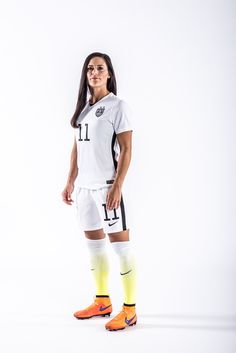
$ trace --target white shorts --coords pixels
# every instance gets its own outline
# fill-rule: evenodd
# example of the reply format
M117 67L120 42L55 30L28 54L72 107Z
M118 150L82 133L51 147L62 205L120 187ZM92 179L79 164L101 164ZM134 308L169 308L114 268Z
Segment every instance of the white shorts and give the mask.
M75 198L76 211L77 215L78 222L80 227L85 231L95 230L103 228L105 233L110 233L123 231L128 229L127 224L127 217L124 205L123 194L121 197L120 207L112 210L107 210L106 205L106 196L108 191L108 187L106 187L95 190L86 189L86 188L77 187Z

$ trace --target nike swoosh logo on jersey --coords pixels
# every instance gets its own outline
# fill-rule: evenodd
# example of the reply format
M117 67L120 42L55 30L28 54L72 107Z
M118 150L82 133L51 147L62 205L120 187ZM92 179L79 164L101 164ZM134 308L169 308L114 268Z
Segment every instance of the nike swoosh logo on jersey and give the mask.
M129 320L127 320L127 317L125 320L126 324L130 325L130 324L132 321L136 316L136 314Z
M117 220L116 222L110 223L107 224L110 226L111 226L118 222Z
M124 275L129 273L133 270L132 269L124 273L119 273L122 275Z
M99 310L102 311L103 311L110 307L112 305L110 305L103 307L101 306Z

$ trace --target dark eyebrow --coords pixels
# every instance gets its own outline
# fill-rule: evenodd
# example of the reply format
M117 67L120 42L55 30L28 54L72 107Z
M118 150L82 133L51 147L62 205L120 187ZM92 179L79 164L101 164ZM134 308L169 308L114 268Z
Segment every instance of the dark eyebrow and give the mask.
M99 64L99 65L94 65L96 66L103 66L103 64ZM95 66L93 65L88 65L88 67L90 67Z

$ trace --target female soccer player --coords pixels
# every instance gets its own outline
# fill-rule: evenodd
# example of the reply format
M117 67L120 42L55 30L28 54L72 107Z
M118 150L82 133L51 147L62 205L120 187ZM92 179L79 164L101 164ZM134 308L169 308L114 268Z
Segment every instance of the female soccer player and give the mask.
M95 281L96 293L93 304L73 314L78 319L88 319L95 316L110 316L112 309L112 305L109 293L108 284L109 265L106 250L106 234L108 234L111 244L120 261L120 274L123 287L124 299L121 311L104 326L109 331L120 330L136 324L137 320L136 309L136 269L134 256L132 252L129 236L129 226L122 193L122 186L131 160L132 128L130 120L130 109L125 101L117 97L116 80L114 70L109 56L102 53L96 52L89 55L85 60L82 70L77 104L75 112L71 120L71 124L75 131L74 145L71 153L70 168L66 186L62 193L63 201L70 206L73 202L71 195L74 189L75 179L77 183L75 195L75 201L79 222L85 234L88 249L90 253L91 269ZM88 100L86 94L90 94Z

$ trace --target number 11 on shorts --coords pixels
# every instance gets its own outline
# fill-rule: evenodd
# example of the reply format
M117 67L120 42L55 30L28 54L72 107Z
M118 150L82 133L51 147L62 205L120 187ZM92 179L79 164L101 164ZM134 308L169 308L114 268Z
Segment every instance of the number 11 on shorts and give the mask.
M108 217L107 208L106 209L106 204L102 204L103 208L104 206L104 210L105 216L104 221L110 221L111 219L111 218ZM116 209L113 209L114 216L113 218L112 216L112 220L117 220L120 218L117 216Z

